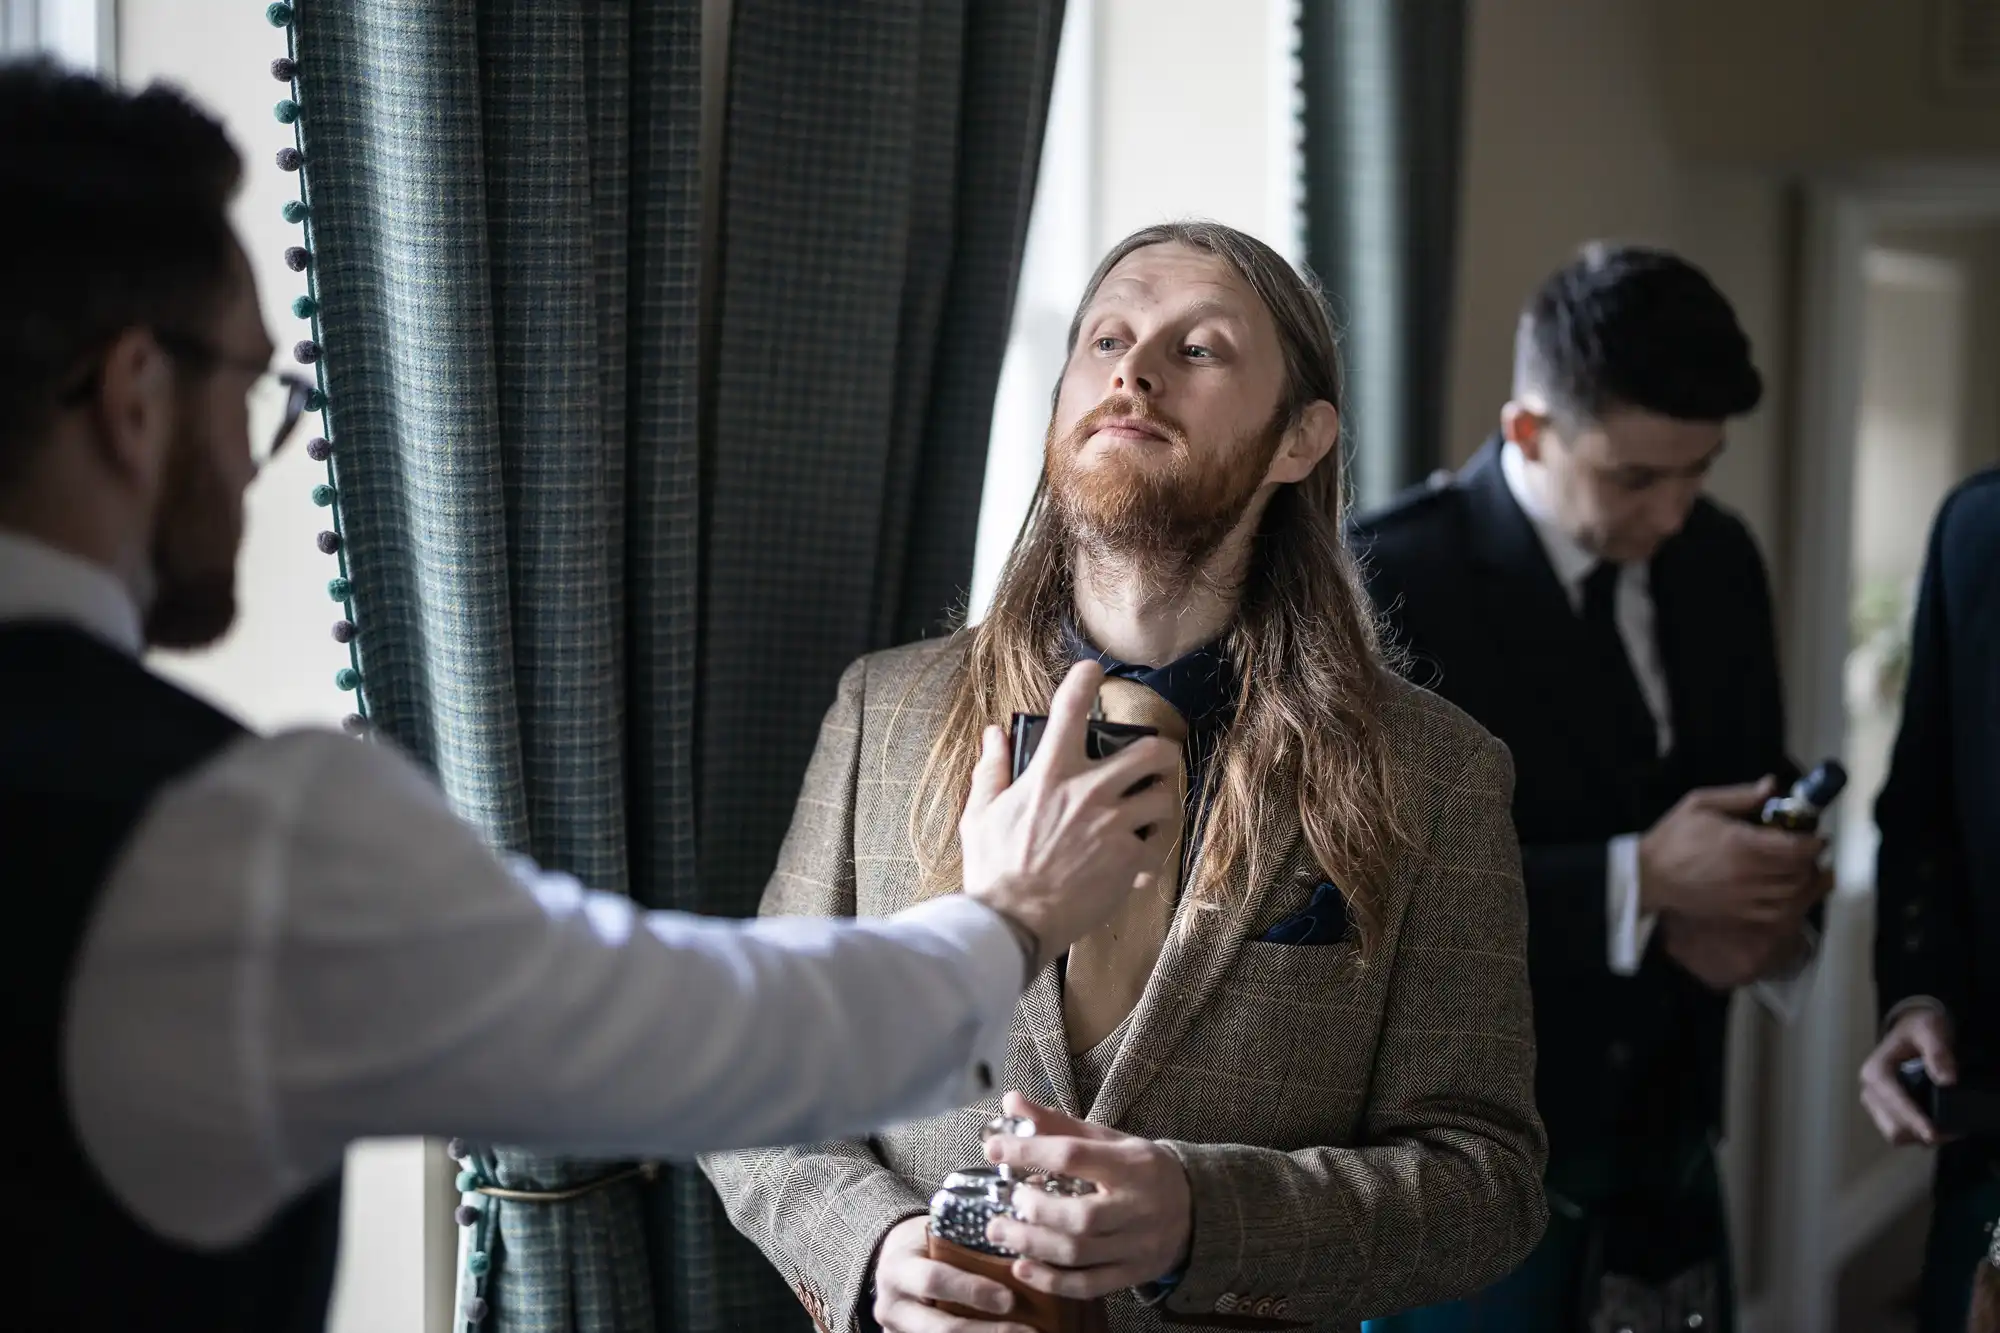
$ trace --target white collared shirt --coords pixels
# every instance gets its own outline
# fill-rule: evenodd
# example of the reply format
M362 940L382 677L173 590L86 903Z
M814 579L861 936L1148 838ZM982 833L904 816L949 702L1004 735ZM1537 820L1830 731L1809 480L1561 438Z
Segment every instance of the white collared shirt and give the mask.
M968 1103L992 1090L1024 977L1020 944L999 915L961 895L938 899L889 919L731 922L640 909L523 861L504 865L448 807L432 782L391 747L311 730L240 742L156 798L104 887L71 974L63 1037L66 1097L82 1145L109 1188L137 1218L167 1237L202 1246L237 1243L338 1165L349 1140L383 1135L449 1135L594 1155L666 1156L850 1136ZM0 537L0 623L60 619L136 655L139 616L124 586L103 571L19 537Z
M1663 758L1674 746L1671 695L1658 641L1656 607L1651 594L1649 562L1629 562L1621 565L1614 595L1614 619L1637 684L1655 723L1657 754ZM1584 582L1600 560L1557 526L1544 499L1535 467L1513 442L1505 442L1500 459L1504 481L1535 532L1573 611L1581 614ZM1640 967L1658 915L1640 913L1639 833L1610 838L1607 851L1607 965L1615 975L1634 976ZM1791 978L1759 980L1756 993L1779 1018L1788 1021L1798 1010L1810 973L1802 969ZM1816 950L1817 934L1809 925L1804 927L1810 950Z

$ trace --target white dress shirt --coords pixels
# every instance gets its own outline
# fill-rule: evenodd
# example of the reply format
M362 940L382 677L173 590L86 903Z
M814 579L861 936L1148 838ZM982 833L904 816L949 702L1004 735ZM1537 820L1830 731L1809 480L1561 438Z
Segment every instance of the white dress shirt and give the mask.
M1658 642L1656 610L1650 587L1650 567L1646 561L1622 564L1614 592L1614 619L1637 684L1655 725L1657 756L1664 757L1672 750L1674 739L1671 696ZM1534 466L1513 442L1503 444L1500 460L1504 481L1536 534L1574 613L1582 614L1584 581L1600 560L1557 526L1543 496ZM1628 976L1638 973L1658 915L1640 912L1639 833L1610 838L1607 853L1607 965L1614 974ZM1758 996L1782 1019L1790 1020L1801 998L1803 971L1792 978L1757 982ZM1816 935L1808 924L1805 928L1809 949L1816 944Z
M85 1151L121 1203L163 1235L200 1246L239 1242L338 1164L348 1141L373 1135L452 1135L580 1153L666 1156L848 1136L965 1104L991 1091L1024 978L1021 945L999 915L959 894L878 920L778 919L741 923L650 911L522 862L505 865L448 808L432 782L391 747L320 731L243 740L156 798L105 885L71 976L62 1044L68 1106ZM138 615L120 583L105 572L21 539L0 535L0 622L59 618L132 652L139 647Z

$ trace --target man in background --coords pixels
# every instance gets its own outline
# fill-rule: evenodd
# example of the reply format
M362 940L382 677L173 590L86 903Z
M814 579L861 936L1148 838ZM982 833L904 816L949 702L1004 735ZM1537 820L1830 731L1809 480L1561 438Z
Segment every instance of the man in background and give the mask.
M1860 1071L1862 1105L1886 1141L1939 1147L1921 1302L1920 1333L1964 1333L1973 1275L1983 1262L2000 1268L1992 1249L2000 1216L2000 1137L1967 1137L1948 1141L1898 1082L1899 1065L1920 1059L1929 1080L1944 1087L1967 1083L2000 1090L2000 468L1975 475L1947 496L1934 522L1918 597L1900 730L1875 816L1880 832L1876 895L1875 971L1883 1037ZM1985 1273L1981 1280L2000 1290L2000 1273Z
M1727 421L1756 407L1763 386L1731 307L1701 271L1662 250L1594 245L1541 284L1519 318L1513 388L1494 435L1465 468L1359 522L1357 542L1372 594L1412 675L1462 707L1509 745L1518 770L1512 811L1522 847L1538 1049L1537 1100L1550 1137L1548 1234L1521 1269L1474 1299L1375 1322L1384 1333L1579 1329L1594 1310L1654 1326L1727 1329L1731 1321L1724 1208L1713 1150L1721 1119L1726 1008L1735 988L1796 974L1811 952L1806 913L1824 891L1819 839L1754 827L1749 821L1789 774L1771 602L1763 563L1743 522L1702 496L1704 479L1725 445Z

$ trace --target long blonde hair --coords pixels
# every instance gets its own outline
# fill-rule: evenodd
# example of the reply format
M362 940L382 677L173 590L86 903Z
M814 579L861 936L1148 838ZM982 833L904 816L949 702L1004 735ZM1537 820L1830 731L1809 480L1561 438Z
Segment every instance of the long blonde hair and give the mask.
M1341 535L1345 498L1338 444L1305 480L1278 488L1260 521L1225 648L1235 666L1239 692L1233 720L1209 767L1198 858L1186 888L1197 907L1219 907L1234 869L1246 861L1252 883L1270 872L1275 851L1256 838L1258 809L1275 792L1293 791L1305 840L1323 869L1343 890L1366 957L1381 926L1374 890L1406 842L1379 712L1388 675L1371 607ZM910 812L910 834L927 893L945 893L959 877L958 828L984 726L1045 709L1063 670L1062 628L1073 609L1072 539L1046 493L1046 473L982 622L958 632L969 640L946 688L946 706ZM1083 314L1107 274L1126 256L1149 245L1177 244L1223 259L1257 292L1277 323L1288 373L1282 417L1292 423L1314 401L1342 404L1342 374L1333 326L1317 287L1261 241L1217 223L1172 223L1141 229L1112 248L1089 281L1068 334L1073 349Z

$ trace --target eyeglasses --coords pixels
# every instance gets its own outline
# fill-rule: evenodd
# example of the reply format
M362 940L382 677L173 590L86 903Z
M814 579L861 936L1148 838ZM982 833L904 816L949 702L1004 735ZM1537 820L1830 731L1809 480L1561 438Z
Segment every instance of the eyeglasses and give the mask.
M316 387L312 381L295 373L277 370L253 359L234 355L201 338L168 330L154 330L154 338L170 355L185 361L197 361L252 372L256 377L245 398L253 465L260 469L269 463L295 434ZM66 406L82 406L95 394L99 380L99 368L93 367L87 376L60 395L59 402Z
M294 373L267 368L259 374L248 395L247 404L253 464L261 470L297 432L315 388L314 382ZM268 442L259 454L257 445L260 439Z
M297 431L316 386L312 381L295 373L277 370L253 359L237 356L201 339L171 331L155 330L154 337L168 353L185 360L201 360L254 373L256 377L247 395L248 428L254 466L260 469L272 460Z

